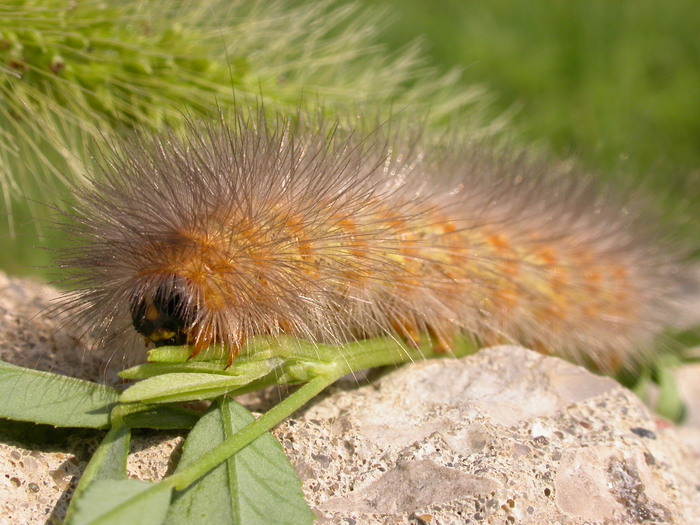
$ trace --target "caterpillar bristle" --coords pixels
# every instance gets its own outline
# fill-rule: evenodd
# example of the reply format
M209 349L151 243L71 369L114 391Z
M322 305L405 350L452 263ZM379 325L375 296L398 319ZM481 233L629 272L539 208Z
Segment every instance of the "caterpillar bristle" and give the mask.
M319 342L338 344L388 334L411 343L429 337L446 352L459 334L471 335L483 343L516 342L610 369L637 357L679 313L681 255L655 234L653 222L576 171L489 148L481 143L434 147L414 133L404 141L382 128L368 135L341 125L319 125L301 118L265 117L262 111L252 116L238 116L231 122L191 124L185 136L172 133L138 135L108 148L98 173L87 188L77 190L76 206L68 221L75 242L64 258L76 284L63 303L76 321L89 327L103 345L127 349L138 331L151 345L190 344L195 353L214 342L227 346L233 359L240 347L252 336L286 334Z

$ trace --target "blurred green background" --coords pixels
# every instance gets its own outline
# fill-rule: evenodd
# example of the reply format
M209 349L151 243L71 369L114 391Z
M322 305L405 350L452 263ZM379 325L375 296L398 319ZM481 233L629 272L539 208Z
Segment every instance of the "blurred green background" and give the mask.
M475 96L474 86L483 86L487 94L463 120L486 121L509 117L508 132L520 141L564 157L575 156L582 165L606 178L634 180L658 197L659 206L682 238L694 243L700 220L700 3L695 0L490 0L486 2L474 0L360 0L360 8L340 16L344 3L325 5L322 10L336 16L325 32L311 22L325 23L319 10L297 28L261 24L257 40L251 37L249 47L230 56L236 88L265 94L286 91L275 99L291 101L300 93L322 93L320 100L340 98L341 87L364 102L390 81L393 63L402 61L400 51L420 37L424 45L420 53L412 55L411 75L397 68L397 79L386 99L401 107L420 101L449 115L449 96L468 102ZM13 274L41 274L52 265L50 252L40 249L45 243L36 238L36 206L15 198L10 212L6 198L2 215L13 214L15 235L2 225L0 266ZM210 72L211 65L226 59L222 42L235 43L240 35L215 26L227 18L207 16L207 11L190 26L177 26L180 35L197 30L196 24L207 25L207 44L200 59L211 64L189 64ZM61 192L44 179L29 182L25 172L21 187L35 200L59 199ZM339 33L346 38L329 54L319 51L285 57L280 49L308 46L311 41L331 43ZM270 46L268 57L278 54L289 63L287 70L264 69L255 58L256 46ZM211 80L228 89L229 75L220 63ZM312 6L311 1L274 4L280 12ZM440 76L455 68L461 75L447 95L443 89L454 79ZM303 73L332 54L333 58L322 72ZM209 91L223 101L223 91L212 88L197 94L200 103ZM344 62L342 50L367 45ZM443 79L435 89L414 89L439 77ZM152 44L145 40L134 43L135 52ZM177 104L184 108L178 89L171 90ZM146 123L155 127L167 119L161 116ZM184 39L170 35L168 47ZM10 55L5 55L2 67L7 73ZM257 16L264 17L265 3L260 3ZM0 27L0 44L9 40ZM10 113L0 111L1 119L14 118ZM16 6L39 3L15 0ZM13 91L5 89L0 95L11 98ZM358 38L347 40L347 33L352 31ZM315 37L304 39L304 30ZM178 81L168 77L169 87Z
M627 185L638 186L656 198L656 203L682 242L688 242L697 256L700 227L700 2L692 0L565 0L469 0L434 2L419 0L365 0L363 4L373 7L391 5L390 12L397 18L386 26L380 38L394 47L419 34L427 43L426 54L441 67L460 67L462 85L483 84L492 96L491 115L510 114L510 130L526 143L542 146L560 157L572 156L604 179L624 179Z
M692 0L568 0L564 2L553 0L468 0L433 2L422 0L364 1L370 7L391 5L390 12L397 17L384 28L380 38L394 47L419 34L426 37L428 56L443 67L461 67L463 85L483 83L494 96L494 112L513 110L513 122L521 135L529 141L543 141L561 155L575 154L593 167L610 172L621 168L632 171L660 170L688 174L700 167L700 2Z

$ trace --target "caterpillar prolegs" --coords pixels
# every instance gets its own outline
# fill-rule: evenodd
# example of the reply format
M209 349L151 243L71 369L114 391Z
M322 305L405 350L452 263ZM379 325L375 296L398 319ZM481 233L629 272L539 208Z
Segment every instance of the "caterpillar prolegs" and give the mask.
M341 125L315 127L299 118L265 118L259 114L224 122L194 125L183 135L168 133L136 136L110 148L100 164L101 175L79 192L70 228L75 239L66 259L78 286L65 300L75 319L92 327L104 343L126 345L127 334L139 332L150 345L189 344L195 353L214 342L225 345L232 358L251 336L286 334L305 339L338 344L389 334L409 343L428 337L440 348L448 351L455 336L470 335L485 343L516 342L604 366L627 361L656 337L678 312L679 258L652 234L654 226L610 192L597 190L589 178L565 167L528 160L527 156L490 149L479 143L435 147L419 139L401 139L380 129L367 135Z

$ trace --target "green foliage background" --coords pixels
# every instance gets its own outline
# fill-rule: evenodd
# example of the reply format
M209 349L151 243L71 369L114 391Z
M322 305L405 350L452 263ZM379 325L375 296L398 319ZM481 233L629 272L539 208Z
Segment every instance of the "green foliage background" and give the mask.
M417 34L425 35L429 57L442 67L462 67L461 85L482 84L492 94L491 116L509 112L512 130L526 143L540 145L563 157L573 155L586 167L608 179L623 178L655 195L664 213L697 251L700 224L700 37L700 3L693 0L671 0L663 3L655 0L490 0L486 2L475 0L432 2L421 0L364 0L363 4L373 7L391 5L399 20L386 26L380 38L394 46Z

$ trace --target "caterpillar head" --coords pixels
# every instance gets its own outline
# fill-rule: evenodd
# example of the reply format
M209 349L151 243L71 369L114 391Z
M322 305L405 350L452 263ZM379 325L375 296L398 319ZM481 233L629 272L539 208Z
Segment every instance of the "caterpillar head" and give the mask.
M191 334L196 318L196 312L190 305L191 301L188 297L186 287L174 282L161 284L150 295L135 297L132 301L130 310L133 326L139 334L143 336L147 343L153 343L156 347L174 345L183 345L191 343Z

